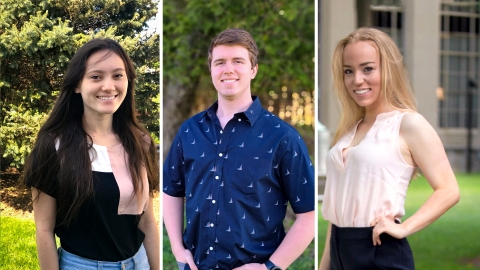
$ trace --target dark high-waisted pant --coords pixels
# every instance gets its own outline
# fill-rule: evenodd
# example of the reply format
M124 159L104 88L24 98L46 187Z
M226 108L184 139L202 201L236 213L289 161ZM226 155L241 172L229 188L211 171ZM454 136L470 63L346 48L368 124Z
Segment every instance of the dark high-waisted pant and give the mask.
M388 269L397 269L408 270L415 269L413 255L410 247L406 238L401 239L397 239L385 233L380 235L381 245L373 245L372 235L373 227L351 228L341 228L332 224L330 244L330 255L331 259L330 270L337 270Z

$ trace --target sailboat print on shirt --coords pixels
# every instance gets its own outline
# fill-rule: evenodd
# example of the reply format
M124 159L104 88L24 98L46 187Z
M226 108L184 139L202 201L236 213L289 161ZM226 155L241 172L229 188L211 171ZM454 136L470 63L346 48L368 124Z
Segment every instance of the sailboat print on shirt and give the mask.
M227 257L225 258L230 259L231 259L231 255L229 253Z
M227 159L228 159L228 153L227 153L224 158Z
M191 144L194 145L195 143L195 138Z
M266 152L268 153L273 153L273 148L271 148L271 149Z
M213 172L216 172L216 166L213 166L211 170L209 171Z
M192 193L190 192L191 193L187 196L192 197Z
M251 233L251 234L255 234L254 228Z
M223 187L224 185L224 181L222 181L220 185L220 187Z
M203 184L203 178L199 184L201 184L199 185Z
M236 169L238 170L242 170L242 165L238 168Z
M272 168L278 169L279 164L277 164Z
M217 213L217 215L220 215L220 210L218 210Z
M210 195L205 199L209 200L212 200L212 194L208 194Z
M242 218L242 219L246 219L246 217L245 212Z
M276 127L275 125L275 128L280 128L280 124L279 123Z
M263 133L257 137L262 138L263 138Z
M199 212L199 210L198 205L195 211L195 212Z
M235 132L235 127L234 127L231 132L233 132L231 133Z
M233 199L231 198L229 202L229 203L233 203Z
M299 202L300 200L300 199L297 195L297 198L295 202Z
M280 204L279 203L278 199L275 204L276 205Z
M241 143L243 144L237 145L240 147L244 147L244 142Z
M304 176L304 180L303 184L307 184L307 181L305 177Z
M262 248L264 246L264 242L262 240L261 244Z
M239 247L243 249L245 248L244 243L243 242L241 246Z
M209 128L206 129L208 130L204 131L208 133L209 132Z
M250 182L252 183L248 186L246 187L250 188L253 188L253 182Z
M269 216L268 214L266 221L269 221Z
M204 151L200 157L204 157L205 155Z
M183 132L188 133L189 131L189 129L188 128Z
M267 193L271 193L272 189L271 187L267 192Z
M287 173L284 175L289 175L290 173L288 169L287 168Z
M218 144L217 140L212 144L217 145Z
M226 231L228 232L232 232L231 231L230 225Z
M296 151L295 150L293 158L294 157L298 156L298 155Z
M260 158L258 157L252 157L257 160Z
M260 208L260 202L259 204L254 207L256 208Z

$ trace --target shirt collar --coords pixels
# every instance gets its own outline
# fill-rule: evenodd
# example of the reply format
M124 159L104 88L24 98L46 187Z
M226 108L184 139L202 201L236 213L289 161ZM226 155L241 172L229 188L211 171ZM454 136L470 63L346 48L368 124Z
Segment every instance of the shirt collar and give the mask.
M252 127L256 121L260 115L260 114L262 110L262 106L258 97L256 96L252 96L253 103L250 106L246 111L234 114L239 118L243 116L247 118L250 123ZM217 101L209 107L205 112L203 117L207 116L211 118L215 115L218 108L218 101Z

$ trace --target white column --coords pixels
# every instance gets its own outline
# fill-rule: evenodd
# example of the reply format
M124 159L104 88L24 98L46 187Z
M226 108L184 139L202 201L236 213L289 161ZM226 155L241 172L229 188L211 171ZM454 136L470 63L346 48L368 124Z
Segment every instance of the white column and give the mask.
M421 1L411 0L403 1L404 7L404 20L405 26L404 30L405 44L404 48L407 67L409 72L412 85L417 101L418 110L437 131L438 125L438 102L436 96L436 90L439 85L440 53L440 0Z
M318 106L319 116L319 120L330 132L333 136L338 124L340 112L340 105L336 104L332 87L333 81L331 66L331 62L334 49L339 40L345 37L356 28L356 4L355 0L321 0L320 17L320 22L319 67L320 71L319 78L319 101Z

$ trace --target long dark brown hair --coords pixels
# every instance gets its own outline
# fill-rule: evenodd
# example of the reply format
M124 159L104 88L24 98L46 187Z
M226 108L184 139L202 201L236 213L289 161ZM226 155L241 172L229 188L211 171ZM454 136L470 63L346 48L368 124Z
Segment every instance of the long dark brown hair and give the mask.
M34 187L42 192L49 193L54 185L57 204L57 226L61 224L69 225L76 217L80 208L84 202L94 197L94 181L89 153L92 149L92 138L85 132L82 122L84 107L81 95L74 92L75 88L80 84L85 72L87 59L94 53L103 50L118 55L123 61L128 79L128 86L125 99L113 116L112 129L120 140L128 156L128 167L131 174L135 194L140 197L143 189L148 187L150 196L159 188L158 154L153 141L147 130L138 121L136 115L134 94L136 77L134 65L122 47L114 40L106 38L104 39L93 39L82 46L73 56L66 71L58 99L55 103L51 113L39 132L34 147L25 164L22 183L29 187ZM142 167L146 168L149 186L143 187L141 176ZM57 142L58 150L54 150ZM58 182L58 187L52 181ZM38 200L38 195L34 200Z

